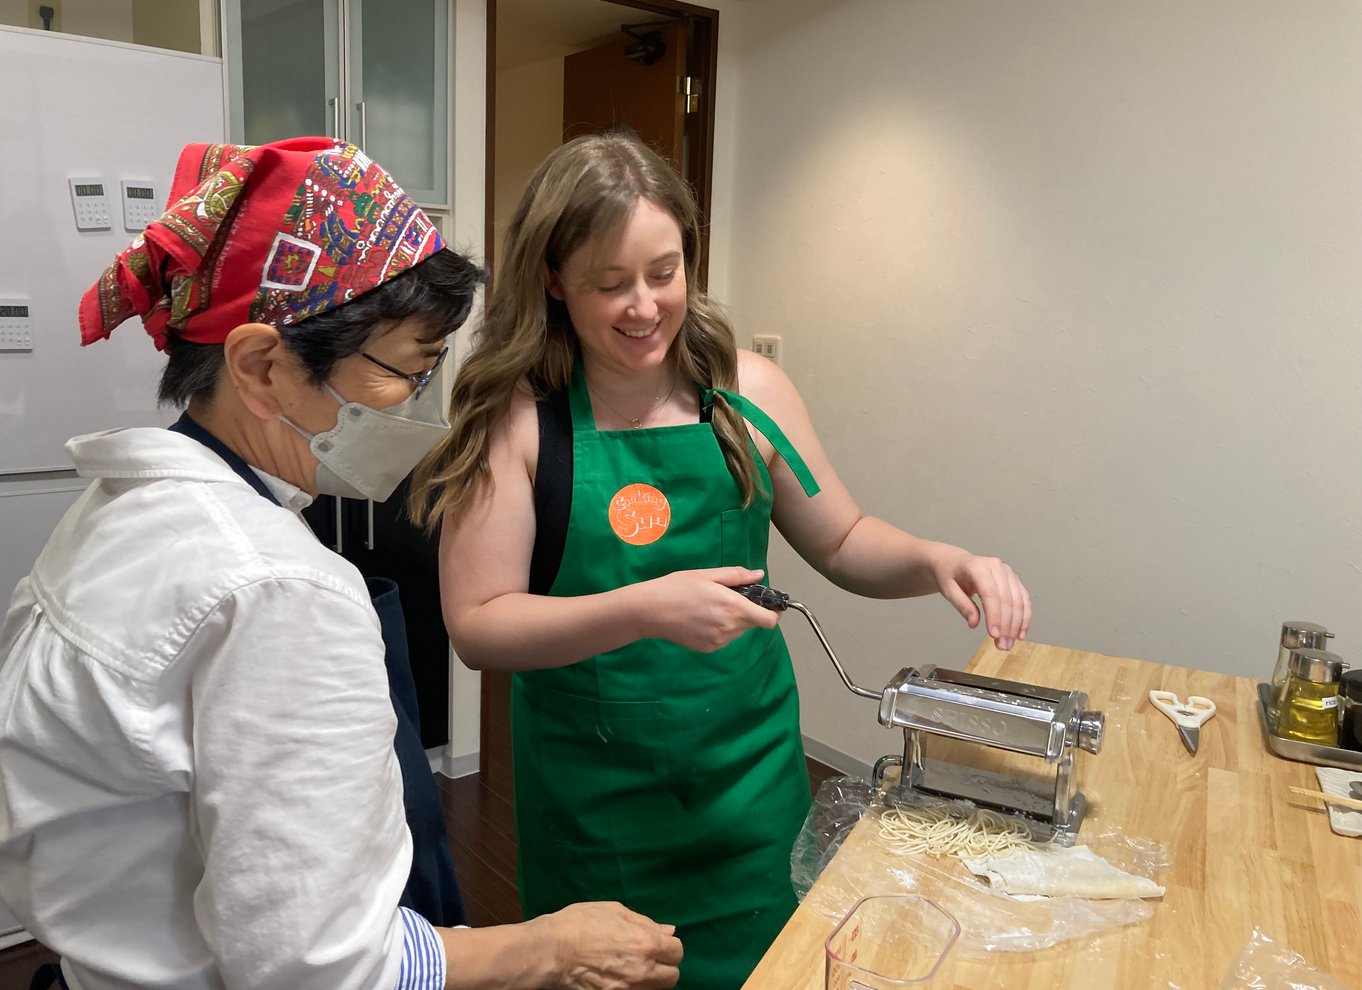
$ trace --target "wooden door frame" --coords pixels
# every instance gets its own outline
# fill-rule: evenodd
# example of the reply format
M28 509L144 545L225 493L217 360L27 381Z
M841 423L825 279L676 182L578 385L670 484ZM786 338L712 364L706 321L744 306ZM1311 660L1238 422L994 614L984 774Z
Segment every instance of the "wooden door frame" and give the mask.
M680 0L601 0L622 6L670 17L689 18L693 23L695 36L687 57L695 66L700 85L699 127L687 133L691 140L692 183L701 217L701 237L699 271L700 285L708 285L710 215L712 196L719 11ZM488 265L492 263L491 251L494 241L495 134L497 0L487 0L485 162L485 209L484 256Z

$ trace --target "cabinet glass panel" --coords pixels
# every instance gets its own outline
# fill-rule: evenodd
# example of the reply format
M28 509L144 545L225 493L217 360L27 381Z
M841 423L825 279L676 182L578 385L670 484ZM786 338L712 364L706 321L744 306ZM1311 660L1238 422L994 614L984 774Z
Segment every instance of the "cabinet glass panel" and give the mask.
M233 82L232 140L252 145L303 135L338 135L340 113L338 0L228 0L227 35Z
M369 155L389 169L403 188L419 202L430 204L447 203L447 144L448 0L405 0L401 3L351 0L350 139L360 144Z

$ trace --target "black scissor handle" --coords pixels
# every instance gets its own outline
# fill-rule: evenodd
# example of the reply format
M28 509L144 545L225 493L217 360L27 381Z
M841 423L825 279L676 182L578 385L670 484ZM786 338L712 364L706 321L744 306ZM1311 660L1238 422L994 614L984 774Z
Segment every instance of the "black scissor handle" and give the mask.
M772 588L758 584L733 586L734 590L756 604L773 611L783 612L789 607L790 599L788 595Z

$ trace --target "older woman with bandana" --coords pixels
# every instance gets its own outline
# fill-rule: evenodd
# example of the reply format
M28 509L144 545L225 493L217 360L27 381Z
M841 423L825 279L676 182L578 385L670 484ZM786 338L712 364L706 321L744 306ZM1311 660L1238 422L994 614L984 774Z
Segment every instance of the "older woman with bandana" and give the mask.
M96 342L134 315L168 357L159 395L188 409L170 429L116 429L70 440L67 451L90 486L60 523L11 603L0 637L0 896L33 934L63 957L55 981L80 990L270 988L663 987L675 984L681 949L671 929L613 904L580 904L523 925L466 930L452 875L437 796L401 695L406 659L386 638L395 591L373 586L313 537L298 514L318 493L384 499L446 430L440 395L429 385L484 276L474 263L445 248L433 225L382 169L355 147L309 137L252 148L190 146L180 158L167 211L106 270L80 304L82 343Z

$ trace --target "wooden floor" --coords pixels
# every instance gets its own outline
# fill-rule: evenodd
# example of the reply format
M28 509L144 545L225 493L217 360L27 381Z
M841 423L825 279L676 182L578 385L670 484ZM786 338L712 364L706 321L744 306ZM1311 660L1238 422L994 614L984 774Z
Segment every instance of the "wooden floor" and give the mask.
M475 927L518 922L522 917L516 882L516 856L513 809L511 802L482 782L480 773L454 779L437 775L457 874L470 924Z
M0 952L0 990L27 990L34 971L42 964L58 961L56 955L45 947L33 940Z
M512 923L522 920L515 878L515 853L513 809L509 801L484 784L476 774L456 779L435 775L441 794L457 872L471 925L478 926ZM31 973L43 962L55 961L55 956L39 943L31 942L0 952L0 990L26 990ZM808 764L811 791L816 791L823 780L839 772L810 758Z

